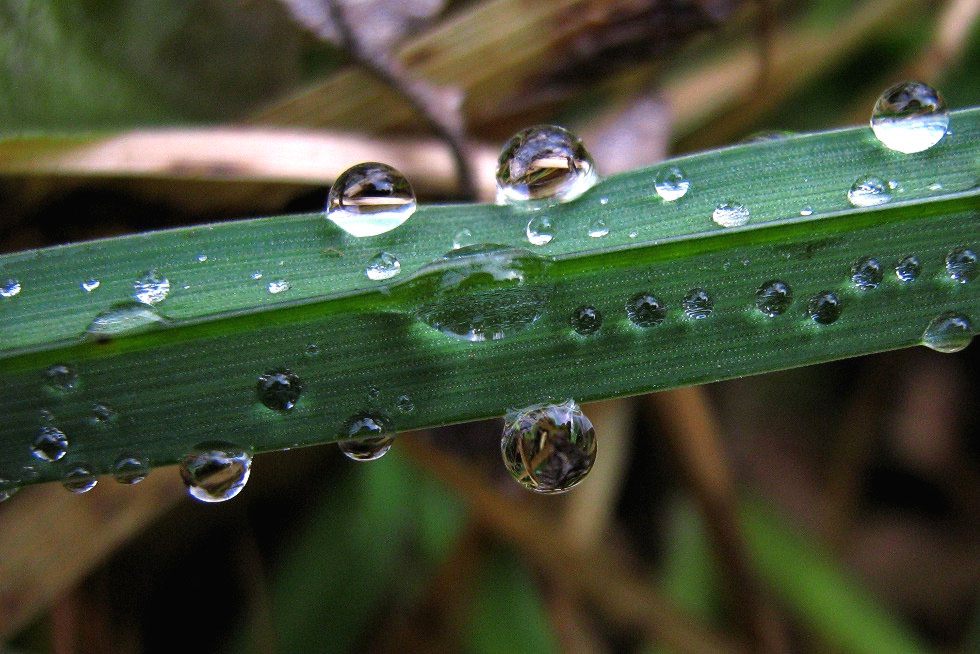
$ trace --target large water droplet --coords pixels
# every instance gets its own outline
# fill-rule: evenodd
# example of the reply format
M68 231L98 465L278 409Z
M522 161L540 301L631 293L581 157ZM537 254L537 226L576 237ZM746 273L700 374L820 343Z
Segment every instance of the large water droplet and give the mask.
M112 472L113 476L118 483L129 485L134 485L144 480L149 473L149 464L146 458L132 453L125 453L118 456L113 465Z
M0 298L11 298L19 294L22 289L21 283L15 279L8 279L1 284L0 285Z
M881 265L877 259L870 257L865 257L855 262L852 266L852 270L851 279L855 286L861 290L871 290L877 288L883 280L884 273Z
M604 219L600 218L596 218L591 221L588 230L588 235L593 238L602 238L609 234L610 229Z
M823 291L810 298L807 307L807 312L812 321L821 325L828 325L836 321L840 316L842 312L842 304L838 297L835 293L828 291Z
M891 196L884 182L878 178L873 176L863 176L856 179L847 193L847 197L850 203L856 207L868 207L881 205L891 201Z
M170 284L169 280L155 269L152 269L145 272L140 279L136 280L133 285L134 289L133 298L139 302L144 304L153 305L157 304L165 300L170 290Z
M914 81L907 81L892 86L880 96L875 105L871 117L870 124L878 140L888 148L903 153L914 153L924 151L937 144L946 133L949 123L949 115L945 101L935 89L923 83Z
M287 411L293 409L303 390L303 384L298 375L285 368L277 368L259 376L257 384L257 393L260 400L266 407L279 411Z
M392 230L403 224L417 209L415 194L408 180L398 171L392 167L382 163L370 162L356 165L343 172L330 189L327 202L326 217L346 232L356 237L375 236Z
M792 303L793 297L791 287L787 284L778 280L771 280L762 284L756 291L756 306L760 312L769 317L775 317L784 313Z
M168 321L153 308L145 304L132 302L117 305L112 308L97 315L86 330L94 338L101 339L128 334L144 332L165 325Z
M963 350L970 344L973 334L971 321L966 315L952 312L947 312L938 316L931 321L925 330L922 337L922 343L933 350L944 353L953 353Z
M507 415L501 441L501 451L506 468L517 481L530 490L545 494L561 493L570 489L583 480L593 466L596 455L596 440L593 425L573 400L564 403L535 405Z
M61 392L68 392L75 389L78 383L78 374L70 367L63 364L55 364L47 368L44 374L47 385Z
M570 319L570 323L574 331L581 335L589 335L593 334L599 330L603 321L602 314L595 306L584 305L577 308L573 311Z
M519 205L534 208L544 205L571 201L580 196L597 182L598 178L593 160L579 138L561 127L553 126L537 126L518 132L504 146L499 157L496 177L497 181L497 203Z
M85 493L89 491L97 485L97 479L91 467L86 464L78 464L69 469L63 477L63 486L68 490L74 493L79 494Z
M467 228L462 228L455 233L453 238L452 247L455 250L470 246L474 244L473 236L471 230Z
M200 501L208 503L226 501L238 495L245 486L249 478L252 458L249 452L232 444L224 442L212 442L198 445L180 461L180 474L191 496Z
M538 246L542 246L546 245L552 241L555 235L555 230L551 219L545 216L535 216L528 221L526 228L526 236L528 241L532 244Z
M345 424L341 434L345 439L338 442L338 446L345 456L356 461L372 461L381 457L389 451L395 439L395 434L387 417L377 413L360 413L350 418Z
M31 453L36 459L47 462L52 462L60 460L67 454L69 443L66 435L60 430L52 426L42 426L39 429L31 445Z
M640 327L650 327L658 325L663 322L666 316L666 306L655 296L649 293L641 292L631 297L626 304L626 310L629 320L636 325Z
M291 287L288 281L281 279L270 281L267 285L267 291L271 294L279 294L289 290Z
M658 171L655 177L655 188L657 193L664 201L671 202L678 200L686 194L690 186L690 181L684 171L675 166L669 166Z
M528 327L542 315L552 288L546 274L550 262L525 250L493 245L477 245L453 251L426 266L406 285L421 302L416 314L421 321L449 336L470 341L498 340L514 334Z
M973 280L977 274L977 255L971 250L967 248L956 248L948 253L945 260L945 265L948 276L955 281L964 284Z
M895 271L897 277L901 282L906 283L911 282L918 278L921 272L921 263L918 257L913 255L909 255L904 257L896 264Z
M84 281L80 283L80 286L85 292L90 293L100 287L101 284L100 280L92 278Z
M401 269L401 264L397 257L390 253L382 251L375 255L368 264L365 272L367 277L374 281L381 281L389 279L397 275Z
M750 215L748 208L741 204L733 201L727 201L717 205L712 215L713 221L719 225L727 228L745 225L749 221Z
M708 292L705 289L697 288L689 291L682 301L682 307L686 316L689 318L697 320L708 318L713 312L714 301Z

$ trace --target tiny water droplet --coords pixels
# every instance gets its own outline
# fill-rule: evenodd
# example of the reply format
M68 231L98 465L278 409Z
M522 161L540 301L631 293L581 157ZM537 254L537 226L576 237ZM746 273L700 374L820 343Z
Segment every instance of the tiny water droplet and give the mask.
M973 334L971 321L966 315L953 312L947 312L938 316L931 321L925 330L922 337L922 343L929 348L942 353L953 353L963 350L970 344Z
M343 172L330 189L327 202L326 217L350 235L357 237L369 237L388 232L400 226L412 216L417 208L415 193L407 179L396 169L383 163L369 162L356 165Z
M398 274L401 269L401 264L397 257L390 253L382 251L376 254L371 260L365 270L366 276L373 281L381 281L390 279Z
M133 298L138 302L149 305L155 305L165 300L170 290L170 284L169 280L155 269L150 269L143 274L140 279L136 280L133 284L134 291Z
M812 321L821 325L828 325L836 321L840 316L842 312L842 304L837 295L830 291L823 291L810 298L807 307L807 312Z
M570 319L570 324L574 331L583 336L593 334L599 330L602 324L603 320L602 314L596 307L588 305L581 305L572 312Z
M527 240L532 244L538 246L542 246L546 245L552 241L555 235L555 231L551 219L545 216L534 216L527 224L526 233Z
M111 408L104 404L98 403L93 405L92 410L93 420L98 423L108 423L112 421L117 417L117 413Z
M793 299L791 287L787 284L779 280L771 280L762 284L756 291L756 306L760 312L769 317L775 317L784 313L792 303Z
M85 292L90 293L100 287L101 283L98 279L91 278L80 283L80 286Z
M396 406L399 411L403 413L410 413L414 410L415 406L413 400L407 395L402 395L397 398Z
M318 356L321 352L321 348L316 344L310 344L305 347L304 353L310 357L314 357Z
M847 197L850 203L856 207L868 207L881 205L891 201L891 196L885 184L879 178L872 176L863 176L856 179L847 193Z
M523 130L514 135L504 146L499 157L496 176L497 186L497 203L537 208L543 205L573 201L598 182L594 162L579 138L561 127L544 125Z
M609 198L604 196L599 199L599 201L600 205L604 206L608 204L609 202Z
M280 279L278 280L270 281L267 285L267 289L268 293L273 294L278 294L287 291L291 288L290 284L286 280Z
M568 491L582 481L592 468L595 461L597 447L593 425L573 400L559 404L545 404L535 405L507 414L501 440L502 459L509 473L526 488L537 493L552 494Z
M591 221L588 230L588 235L593 238L602 238L609 234L610 230L603 218L596 218Z
M967 248L956 248L948 253L945 260L945 265L948 276L955 281L964 284L970 282L976 277L977 271L977 255L971 250Z
M712 217L713 221L719 225L727 228L743 226L749 221L750 215L748 208L739 203L730 200L725 202L718 204L713 212Z
M72 368L64 364L55 364L48 367L44 374L46 384L50 387L62 392L68 392L73 390L77 387L78 381L78 375Z
M280 368L267 371L265 374L259 376L256 388L258 397L265 406L271 409L279 411L288 411L293 409L303 390L303 384L298 375L285 368Z
M852 266L851 273L851 279L854 285L859 289L864 291L875 289L882 283L884 274L882 267L878 260L872 257L866 257L856 261Z
M689 318L696 320L708 318L713 312L713 300L708 292L705 289L697 288L689 291L683 300L682 305L685 315Z
M15 279L8 279L0 285L0 297L5 298L11 298L19 294L22 289L21 283Z
M658 195L666 202L672 202L678 200L686 194L690 186L690 180L680 167L670 166L659 170L656 174L655 179L655 188Z
M877 101L872 112L870 124L878 140L888 148L906 154L924 151L937 144L946 133L949 123L949 115L945 101L935 89L923 83L914 81L907 81L895 85L886 90Z
M467 228L464 228L457 231L454 235L452 244L452 248L456 250L473 245L474 243L473 236L471 230Z
M814 214L814 209L810 205L806 205L800 209L800 216L810 216Z
M943 186L941 183L935 182L937 183L933 183L928 186L928 190L932 191L934 192L943 190Z
M117 457L113 465L112 472L113 476L118 483L129 485L134 485L144 480L149 473L149 464L147 459L138 455L130 453L124 453Z
M263 278L263 273L260 271L256 271L252 273L251 272L250 278L254 280L259 280Z
M202 263L207 262L208 260L208 255L204 253L199 253L196 258L197 262Z
M67 453L69 445L66 435L60 430L52 426L43 426L39 428L30 448L32 454L36 459L47 462L53 462L62 459Z
M78 464L69 469L64 476L62 484L65 488L73 493L80 494L88 492L97 485L97 479L91 467L86 464Z
M198 445L180 461L180 474L192 497L203 502L222 502L233 498L243 490L249 478L252 458L249 452L232 444L224 442L212 442Z
M344 455L355 461L370 461L377 460L389 451L395 439L395 434L392 430L390 422L386 416L375 413L359 413L347 420L341 433L344 439L338 442L339 448Z
M658 325L663 322L666 316L666 307L657 297L649 293L641 292L631 297L626 304L626 310L629 320L634 324L640 327L652 327Z
M910 255L902 258L896 265L895 272L897 277L901 282L906 283L911 282L918 278L921 271L921 263L918 257Z

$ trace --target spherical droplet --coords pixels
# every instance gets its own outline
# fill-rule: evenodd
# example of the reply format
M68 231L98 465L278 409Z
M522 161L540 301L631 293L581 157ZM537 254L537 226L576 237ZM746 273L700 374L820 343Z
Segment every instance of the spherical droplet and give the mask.
M64 364L55 364L48 367L44 373L46 385L61 392L68 392L74 390L78 384L78 376L74 369Z
M600 329L603 320L601 312L595 306L583 305L577 308L573 311L570 319L570 323L574 331L581 335L590 335L595 333Z
M679 167L673 166L660 169L655 176L655 188L657 193L664 201L671 202L678 200L686 194L690 186L690 181L686 174Z
M270 281L267 285L267 291L271 294L279 294L289 290L291 286L288 281L281 279Z
M360 413L351 417L345 424L341 433L344 439L338 442L339 449L349 458L356 461L372 461L381 457L389 451L395 439L395 434L387 417L376 413Z
M708 318L713 312L713 299L705 289L697 288L689 291L682 301L682 307L685 314L689 318L697 320Z
M497 181L497 203L532 207L574 200L594 185L598 179L593 160L579 138L561 127L553 126L537 126L518 132L504 146L499 157L496 177Z
M407 395L402 395L397 398L396 406L399 411L403 413L410 413L415 410L415 406L413 400Z
M11 298L19 294L22 289L21 283L15 279L8 279L1 284L0 285L0 298Z
M143 274L140 278L133 283L133 298L137 301L144 304L153 305L157 304L165 300L170 290L170 284L169 280L155 269L150 269Z
M850 203L856 207L870 207L885 204L891 200L891 195L887 187L884 182L878 178L873 176L863 176L856 179L847 193L847 197Z
M591 221L588 230L588 235L593 238L602 238L609 234L610 230L604 219L600 218L596 218Z
M305 355L312 358L321 355L321 348L316 343L311 343L306 346L304 350Z
M257 386L257 393L260 400L266 407L279 411L287 411L293 409L303 390L303 384L298 375L285 368L279 368L268 371L264 374L259 376Z
M857 261L852 265L851 274L851 279L854 285L861 290L871 290L877 288L883 280L884 273L881 265L878 260L872 257L866 257Z
M473 245L474 241L471 230L467 228L462 228L455 233L453 237L452 248L455 250Z
M838 297L835 293L828 291L823 291L810 298L807 307L807 312L812 321L821 325L828 325L836 321L840 316L842 312L842 304Z
M85 292L90 293L100 287L101 283L98 279L91 278L80 283L80 286Z
M129 485L134 485L144 480L149 473L149 464L147 458L130 453L125 453L118 456L113 465L112 472L113 476L118 483Z
M53 462L62 459L67 453L69 445L66 435L60 430L52 426L42 426L39 429L31 445L31 453L36 459L47 462Z
M938 316L931 321L925 330L922 337L922 343L933 350L944 353L953 353L965 349L971 342L973 335L971 321L966 315L952 312L947 312Z
M892 86L881 95L875 105L871 117L870 124L878 140L888 148L906 154L924 151L937 144L945 136L949 123L949 115L945 101L936 90L923 83L914 81L907 81Z
M640 327L652 327L658 325L663 322L666 316L666 306L656 297L650 293L641 292L631 297L626 304L626 310L629 320L634 324Z
M771 280L762 284L756 291L756 306L760 312L769 317L775 317L784 313L792 303L793 299L792 291L790 286L784 282L777 280Z
M967 248L956 248L948 253L945 260L945 265L948 276L953 280L962 284L972 281L977 276L977 255L971 250Z
M86 464L80 464L74 466L67 471L63 479L63 486L68 490L77 494L81 494L89 491L97 485L97 479L91 467Z
M380 163L370 162L355 165L341 174L331 188L327 200L326 217L346 232L356 237L375 236L397 228L410 218L417 208L415 193L407 179L393 167Z
M252 458L249 452L232 444L223 442L201 443L180 461L180 474L191 496L199 501L211 503L229 500L239 494L244 488L249 478Z
M401 269L401 264L397 257L390 253L382 251L375 255L368 264L365 272L368 278L374 281L381 281L390 279L398 274Z
M900 282L906 283L911 282L917 279L921 272L921 263L918 257L912 255L908 255L899 260L895 267L895 273Z
M712 217L713 221L719 225L726 228L743 226L749 221L750 215L748 208L739 203L730 200L725 202L718 204L713 212Z
M564 403L535 405L507 415L501 442L501 451L505 466L512 476L527 489L541 494L552 494L567 491L582 481L592 468L596 457L596 440L593 425L573 400Z
M545 216L535 216L528 221L526 228L526 236L528 241L532 244L538 246L542 246L546 245L552 241L555 235L555 230L551 219Z

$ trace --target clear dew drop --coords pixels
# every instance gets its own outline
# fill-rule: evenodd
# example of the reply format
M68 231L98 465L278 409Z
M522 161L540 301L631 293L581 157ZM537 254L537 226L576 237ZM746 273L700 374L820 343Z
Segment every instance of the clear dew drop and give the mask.
M823 291L811 297L807 305L807 314L813 322L822 325L828 325L836 321L840 316L842 312L842 303L836 294L830 291Z
M935 192L943 190L943 186L940 182L936 182L934 183L933 183L928 186L928 190L931 191Z
M149 305L154 305L159 303L166 299L170 291L170 284L169 280L155 269L150 269L143 274L140 278L133 283L133 298L138 302Z
M800 215L805 217L813 215L814 213L812 206L808 205L804 205L800 210Z
M923 83L914 81L907 81L892 86L881 95L874 106L870 122L872 130L879 141L889 149L906 154L924 151L935 145L945 136L949 123L949 114L945 101L935 89Z
M896 276L900 282L907 283L914 281L919 277L922 268L920 259L913 255L908 255L899 260L895 267L895 272Z
M117 305L112 308L97 315L87 328L87 332L92 338L103 339L147 331L161 326L169 322L154 307L138 302L130 302Z
M383 163L369 162L356 165L343 172L331 187L327 200L326 217L350 235L357 237L370 237L391 231L407 221L417 209L416 197L411 185L401 172Z
M970 344L973 334L971 321L966 315L953 312L947 312L936 317L929 323L922 336L922 344L940 353L953 353L963 350Z
M599 199L599 204L603 206L607 205L609 202L609 198L604 196Z
M92 418L94 423L104 425L113 422L118 416L117 412L105 404L98 403L93 405L92 410Z
M112 474L115 480L119 483L127 485L134 485L142 481L148 476L150 468L148 460L144 457L130 453L124 453L117 457L112 468Z
M41 461L48 462L53 462L62 459L68 452L69 443L66 435L59 429L49 425L40 427L31 445L30 451L33 457Z
M593 425L573 400L562 403L534 405L511 413L506 417L501 442L501 452L506 469L524 487L537 493L554 494L568 491L582 481L593 467L597 448Z
M0 298L11 298L19 294L22 289L21 283L15 279L8 279L1 284L0 285Z
M601 238L606 236L609 234L610 230L605 220L601 218L596 218L591 221L588 230L588 235L593 238Z
M376 281L381 281L393 278L401 271L401 264L397 257L390 253L382 251L375 255L368 264L365 271L366 276L371 280Z
M533 208L571 201L582 195L599 180L593 160L579 138L561 127L544 125L522 130L513 136L504 146L499 157L496 176L497 188L497 203Z
M63 364L55 364L48 367L44 373L45 382L49 387L62 392L69 392L75 389L78 384L78 376L76 371L67 365Z
M260 271L255 271L249 275L252 280L261 280L263 277L263 273Z
M473 245L474 241L471 230L467 228L463 228L454 233L452 244L452 249L456 250Z
M848 201L855 207L868 207L881 205L891 201L891 195L885 183L877 177L871 176L863 176L856 179L848 191L847 194Z
M395 433L392 429L390 421L387 417L379 413L360 413L353 416L345 422L341 435L344 440L338 441L338 446L342 453L350 459L356 461L370 461L377 460L389 451L395 439Z
M294 408L303 391L303 384L298 375L286 368L279 368L268 371L259 377L256 388L259 400L268 408L278 411L288 411Z
M674 166L670 166L662 169L657 172L654 183L657 194L666 202L672 202L677 200L684 196L688 191L690 186L690 181L684 171L678 167Z
M859 289L865 291L875 289L882 283L884 275L883 269L879 261L872 257L866 257L857 261L852 265L851 274L851 282Z
M570 317L570 324L573 330L577 333L584 336L590 335L595 333L601 328L603 320L602 314L596 307L589 305L583 305L576 308L572 313Z
M964 284L971 282L977 276L977 255L971 249L965 248L956 248L949 252L945 259L945 266L948 276L953 280L959 283Z
M306 346L304 350L305 355L312 358L320 355L322 351L319 345L312 343Z
M630 239L634 239L638 237L638 230L634 229L633 229L629 231L628 236Z
M737 227L745 225L750 220L750 213L747 207L739 203L730 200L717 205L712 214L712 220L717 224L725 228Z
M79 464L70 468L65 474L62 482L64 487L72 493L80 494L88 492L97 485L97 479L91 467L86 464Z
M203 263L208 261L208 255L204 253L199 253L196 257L196 261L200 263Z
M793 299L792 288L787 284L779 280L771 280L764 283L757 289L755 302L758 310L764 315L770 317L775 317L784 313L791 306Z
M274 295L288 291L291 287L288 281L281 279L270 281L267 285L267 292Z
M713 299L705 289L697 288L689 291L684 298L682 302L682 307L685 314L689 319L699 320L707 318L713 313L713 309L714 303Z
M182 459L179 466L181 477L191 496L200 501L210 503L226 501L238 495L244 488L250 476L252 457L248 451L226 442L211 442L198 445Z
M626 312L629 319L632 323L640 327L652 327L658 325L663 322L666 317L666 306L655 296L649 293L643 292L636 294L629 299L626 304Z
M398 410L402 413L411 413L415 408L414 402L409 395L402 395L397 398L396 402L396 406Z
M548 244L554 239L555 233L554 226L550 218L543 216L535 216L528 221L526 228L526 237L529 242L536 246L543 246Z
M86 293L90 293L99 288L101 284L100 280L93 278L80 282L80 286Z

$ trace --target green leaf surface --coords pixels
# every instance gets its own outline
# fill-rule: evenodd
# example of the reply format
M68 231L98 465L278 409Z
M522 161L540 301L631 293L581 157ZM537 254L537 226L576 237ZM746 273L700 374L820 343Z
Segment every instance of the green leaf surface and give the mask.
M980 318L980 281L958 284L945 271L945 256L956 247L980 248L980 195L976 189L980 156L980 109L953 113L950 136L925 153L905 156L882 148L865 127L742 145L675 159L691 179L691 190L677 202L665 203L653 191L654 168L609 177L574 202L532 213L490 205L422 206L404 226L378 237L354 240L318 215L287 216L159 232L0 256L0 277L21 282L20 294L0 301L0 367L6 383L0 402L0 476L25 481L24 465L36 465L39 480L59 478L66 464L83 461L106 472L121 449L140 451L155 464L172 463L198 442L221 439L264 450L337 440L348 417L365 410L384 412L400 431L503 414L510 407L569 397L586 401L741 376L917 344L930 319L949 310ZM474 241L525 251L525 285L506 289L486 275L471 280L473 288L437 299L438 276L461 273L459 259L440 259L464 227ZM162 319L141 332L97 341L85 334L98 314L132 298L134 281L151 268L170 281L170 293L157 307ZM533 324L498 341L472 342L451 338L417 319L421 309L433 305L456 316L490 310L517 322L540 311ZM255 392L258 375L283 366L303 379L304 392L293 411L279 413L261 405ZM870 174L901 183L890 203L870 208L852 208L845 194L857 177ZM70 454L58 464L36 464L28 449L43 420L68 434ZM754 307L756 288L776 278L793 288L794 301L785 314L768 319ZM668 307L663 323L643 329L629 322L624 305L637 292L653 293ZM831 290L844 302L840 320L819 326L805 315L808 297ZM862 292L850 280L853 262L869 255L879 260L886 274L879 288ZM585 338L569 329L570 314L581 304L594 305L605 316L601 330ZM724 229L710 219L717 203L739 201L752 212L747 226ZM686 318L680 301L690 289L705 288L714 299L714 313L703 321ZM388 282L370 281L363 270L379 251L396 254L402 273ZM47 386L44 371L53 364L66 364L78 373L78 385L67 393ZM529 219L550 218L557 234L549 244L536 248L524 238ZM912 283L900 283L892 270L899 257L919 256L923 273ZM604 238L591 238L587 227L601 217L612 231ZM116 417L106 422L92 418L94 404L109 405ZM268 283L288 281L289 290L271 295ZM88 293L79 284L94 277L101 284ZM401 396L410 398L414 411L398 410ZM467 258L489 265L504 255ZM804 204L815 209L812 216L799 215Z

